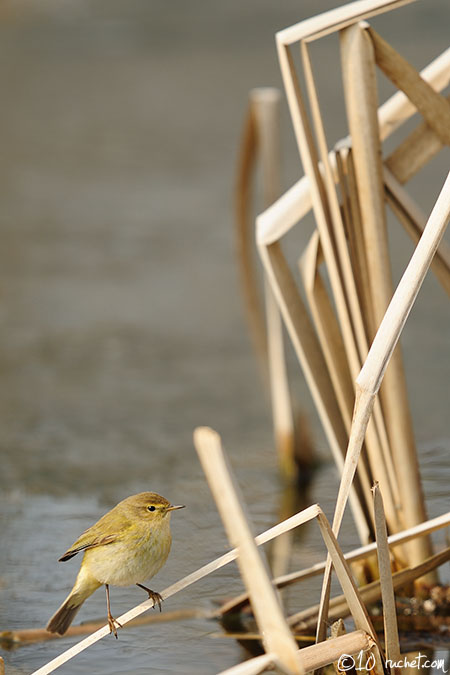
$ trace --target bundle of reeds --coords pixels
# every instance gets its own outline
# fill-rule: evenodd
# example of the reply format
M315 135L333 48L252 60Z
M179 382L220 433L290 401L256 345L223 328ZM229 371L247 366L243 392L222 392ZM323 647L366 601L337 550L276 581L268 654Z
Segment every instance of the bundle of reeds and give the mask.
M266 274L269 357L274 422L282 472L295 471L292 412L281 340L279 317L281 313L320 417L335 461L342 473L355 417L363 407L363 393L371 398L371 412L365 424L363 440L367 452L357 456L357 472L346 488L362 544L374 537L370 487L378 481L384 499L389 533L394 533L427 520L400 348L397 342L403 323L394 328L396 347L390 354L389 367L382 370L383 383L363 365L393 295L386 222L387 203L416 243L422 235L426 219L403 185L449 141L450 103L438 93L450 80L450 51L445 52L420 74L362 19L407 3L403 2L355 2L277 33L278 53L287 96L305 176L257 217L256 241ZM350 135L328 150L310 53L310 43L336 31L340 34L343 80ZM278 189L278 96L251 92L248 128L252 122L255 130L245 135L259 141L263 165L273 160L275 169L263 171L267 197ZM281 248L281 240L288 231L300 224L312 208L317 226L299 260L303 297ZM445 201L446 186L440 199L439 230L425 257L445 290L450 293L450 252L445 242L440 242L447 220ZM425 121L382 161L382 142L417 110ZM417 564L432 553L428 539L422 538L404 548L399 563ZM377 65L400 90L378 109L375 73ZM250 173L242 170L238 197L240 229L249 209L242 207L249 192ZM247 270L246 295L256 307L255 279L249 273L249 255L244 249L242 268ZM302 92L290 48L299 44L307 95ZM421 274L411 274L402 284L402 292L418 293ZM261 320L251 320L255 336L261 332ZM340 522L342 502L337 510L336 523ZM332 292L330 297L324 278L325 274Z

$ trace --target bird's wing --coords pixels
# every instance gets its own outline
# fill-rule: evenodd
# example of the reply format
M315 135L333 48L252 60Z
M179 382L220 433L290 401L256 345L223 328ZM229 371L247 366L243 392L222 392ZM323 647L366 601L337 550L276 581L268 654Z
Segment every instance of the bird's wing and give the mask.
M110 544L118 540L123 536L125 531L131 526L130 522L123 518L121 519L119 528L117 521L111 517L113 510L100 519L99 521L85 531L63 555L59 558L59 562L67 561L80 552L93 548Z
M69 560L81 551L83 551L100 546L106 545L114 542L119 538L119 534L110 534L87 539L89 540L83 542L84 534L60 557L58 561L61 562Z

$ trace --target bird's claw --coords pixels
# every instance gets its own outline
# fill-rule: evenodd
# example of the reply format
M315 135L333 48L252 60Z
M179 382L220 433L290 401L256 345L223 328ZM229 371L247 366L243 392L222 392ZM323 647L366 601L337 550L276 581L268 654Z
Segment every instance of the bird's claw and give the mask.
M157 592L153 591L147 587L139 583L137 585L148 593L148 598L153 600L154 606L153 604L153 608L156 608L156 605L158 605L160 611L162 611L161 606L163 599L161 595Z
M160 613L162 611L162 607L161 607L163 599L161 595L157 592L152 591L148 589L148 593L149 599L152 599L154 603L153 609L155 609L157 604L159 608Z
M117 640L118 638L117 630L116 626L117 624L117 627L122 628L122 626L110 613L108 616L108 624L110 629L110 633L114 635Z

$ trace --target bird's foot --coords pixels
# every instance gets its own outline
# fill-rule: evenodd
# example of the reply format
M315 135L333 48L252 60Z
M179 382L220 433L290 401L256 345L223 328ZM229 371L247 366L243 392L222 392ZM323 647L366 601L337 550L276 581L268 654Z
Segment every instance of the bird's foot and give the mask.
M117 640L118 638L117 630L116 626L122 629L122 625L112 616L110 612L108 614L108 624L110 629L110 633L114 635Z
M161 606L163 599L161 595L157 592L153 591L150 589L138 583L139 584L135 584L144 590L148 593L149 600L150 599L152 599L154 603L154 607L155 609L157 604L161 612Z

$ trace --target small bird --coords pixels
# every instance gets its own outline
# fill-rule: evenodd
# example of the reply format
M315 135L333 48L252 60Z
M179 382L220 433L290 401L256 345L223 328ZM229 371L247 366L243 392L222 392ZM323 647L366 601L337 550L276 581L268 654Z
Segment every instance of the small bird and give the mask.
M96 590L104 584L106 589L107 613L110 630L117 638L116 624L121 627L113 617L110 608L109 585L124 586L135 584L145 590L161 611L162 598L160 594L149 589L141 583L155 575L165 563L171 549L170 512L184 507L184 505L173 506L163 497L153 492L144 492L129 497L123 500L80 536L58 561L62 562L68 560L83 550L84 555L74 587L64 602L47 623L47 631L64 635L84 601Z

